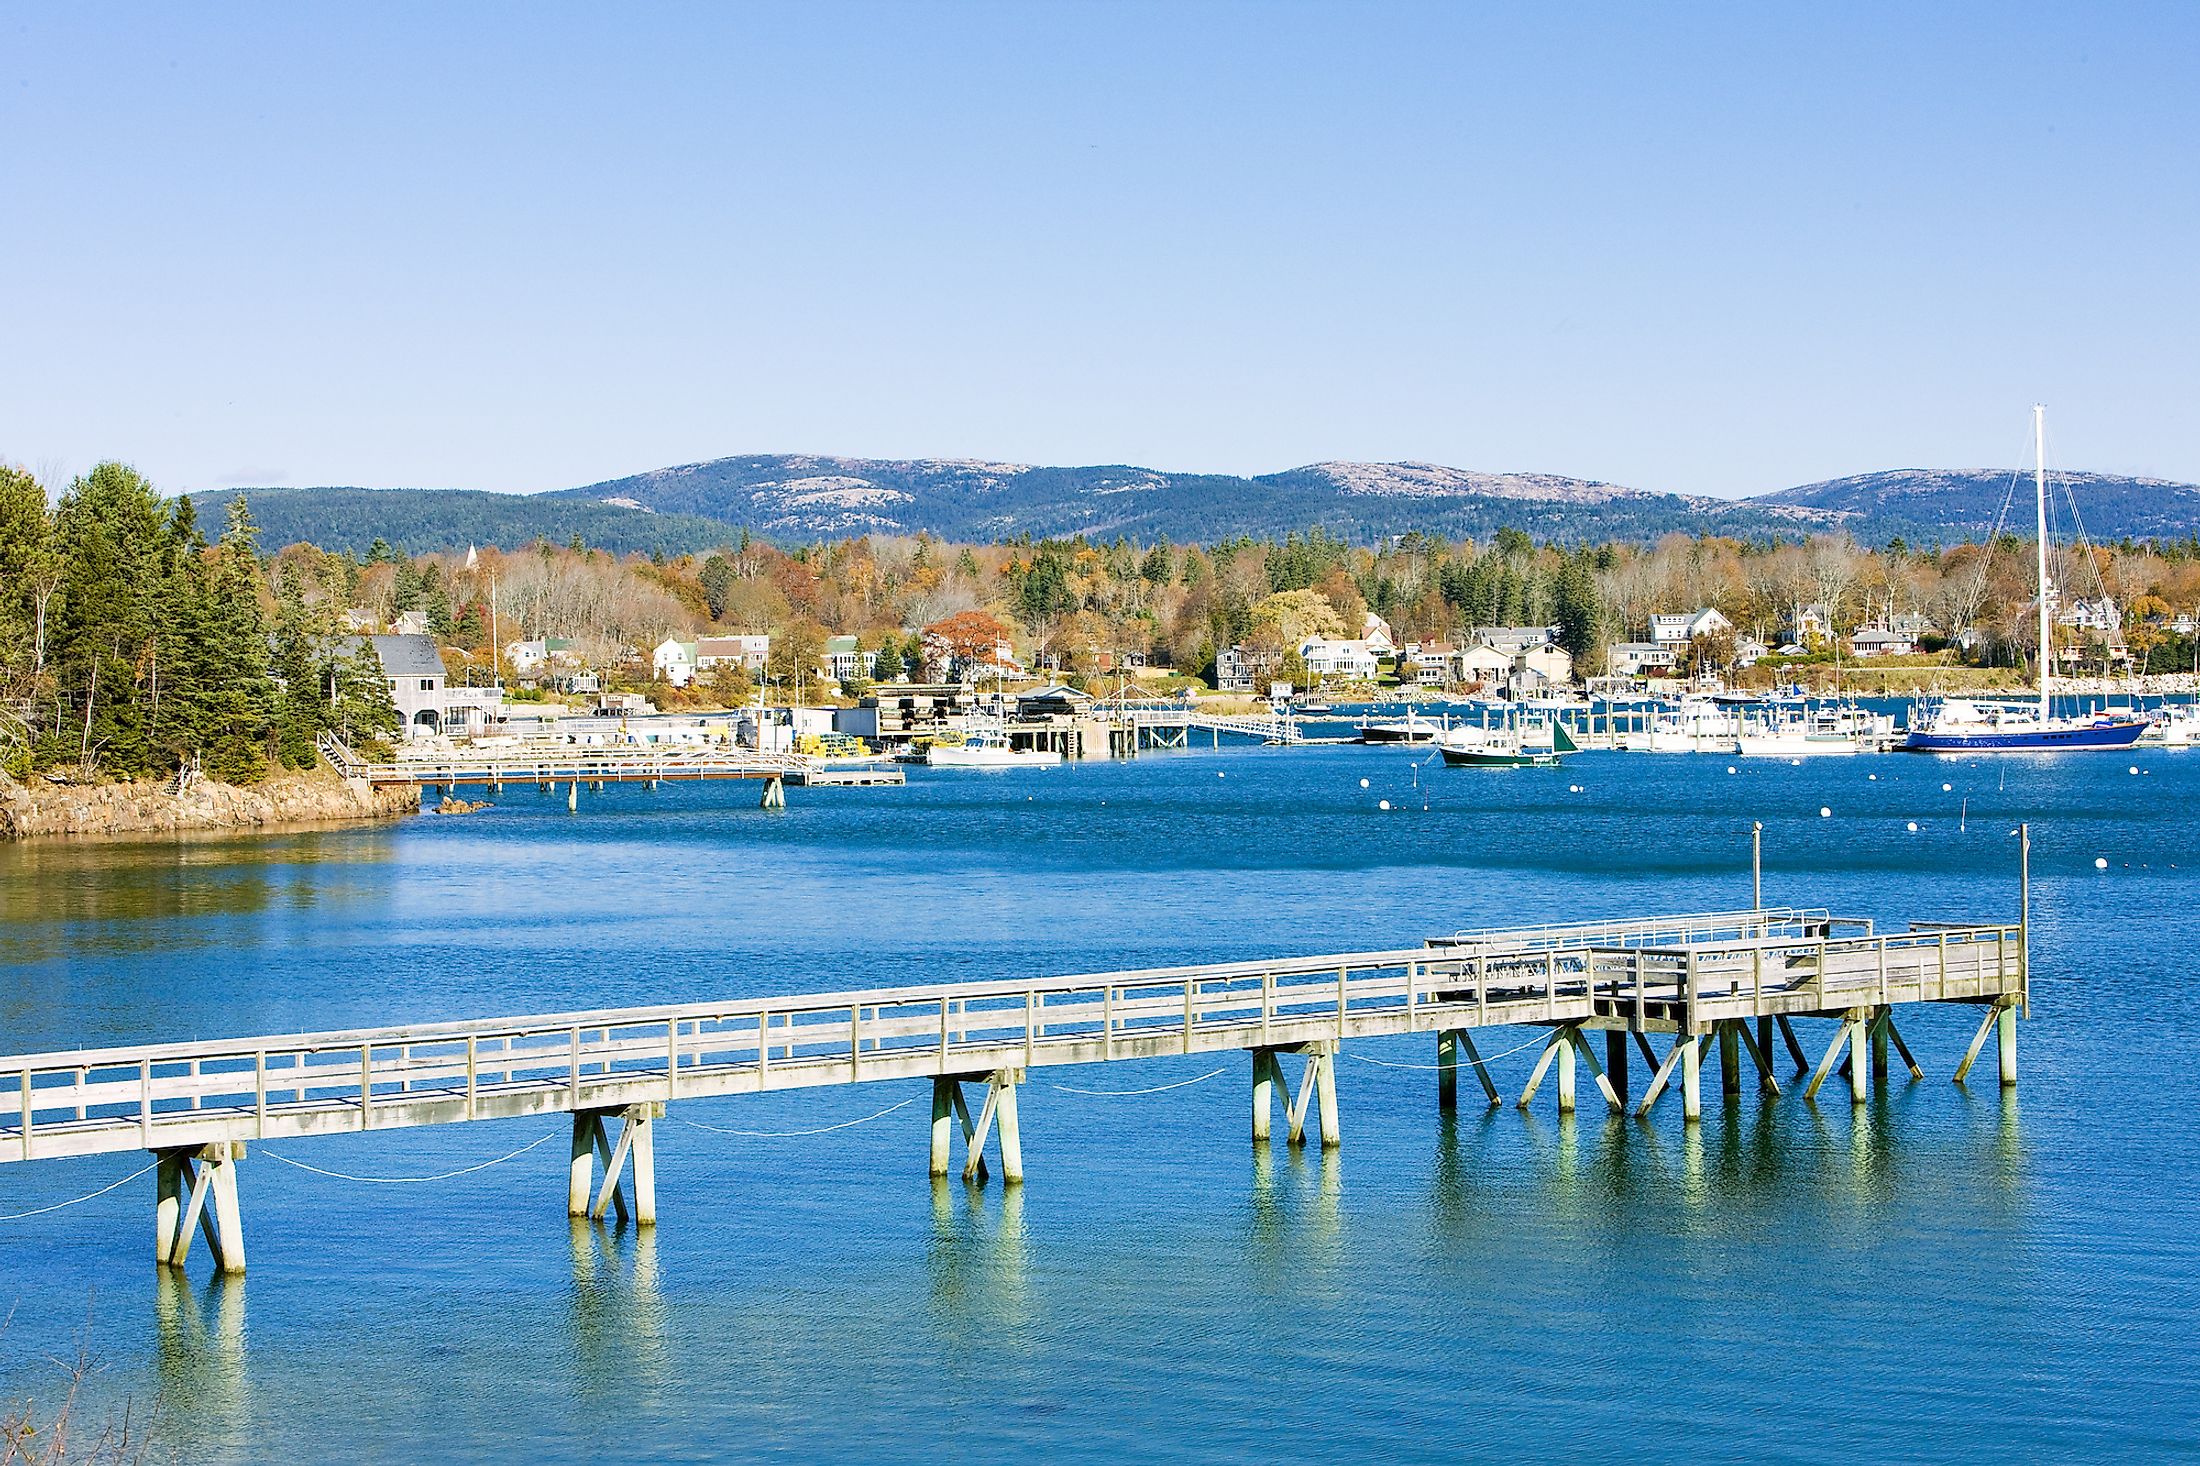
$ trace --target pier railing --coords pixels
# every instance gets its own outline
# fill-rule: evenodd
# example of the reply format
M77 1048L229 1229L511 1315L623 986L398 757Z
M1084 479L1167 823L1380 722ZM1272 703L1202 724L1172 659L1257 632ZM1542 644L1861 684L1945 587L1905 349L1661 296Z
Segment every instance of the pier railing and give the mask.
M765 779L806 776L821 762L803 754L671 745L564 745L543 743L369 762L338 740L324 735L321 749L339 773L376 783L438 785L515 783L676 781L682 779Z
M2023 993L2022 928L2012 925L1941 926L1881 936L1860 920L1781 909L1465 934L1438 946L1000 981L900 987L233 1040L37 1053L0 1059L0 1161L575 1111L738 1093L1248 1048L1257 1049L1509 1023L1592 1023L1687 1034L1732 1017L1842 1013L1863 1005L1928 1000L1979 1001Z

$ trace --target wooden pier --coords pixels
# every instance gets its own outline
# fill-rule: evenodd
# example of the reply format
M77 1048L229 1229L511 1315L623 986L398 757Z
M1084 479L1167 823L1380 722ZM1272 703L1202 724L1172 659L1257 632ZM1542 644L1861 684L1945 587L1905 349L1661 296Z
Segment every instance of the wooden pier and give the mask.
M669 1107L713 1097L840 1085L918 1083L931 1086L930 1172L946 1175L959 1129L965 1180L984 1182L990 1147L1007 1183L1024 1176L1016 1088L1034 1068L1244 1050L1252 1055L1253 1136L1266 1138L1278 1107L1290 1142L1342 1139L1335 1057L1349 1043L1417 1033L1435 1037L1438 1103L1453 1106L1464 1070L1494 1106L1504 1099L1474 1042L1481 1029L1530 1024L1549 1031L1518 1104L1527 1106L1551 1078L1559 1111L1574 1109L1582 1070L1611 1114L1649 1115L1663 1094L1678 1089L1685 1121L1699 1118L1702 1054L1715 1046L1722 1087L1738 1094L1746 1064L1767 1098L1781 1092L1775 1041L1806 1068L1800 1023L1832 1024L1802 1097L1813 1100L1846 1054L1849 1097L1862 1104L1871 1080L1886 1081L1890 1046L1922 1078L1896 1017L1923 1004L1972 1005L1982 1018L1954 1077L1961 1082L1993 1034L2002 1084L2016 1082L2016 1022L2029 993L2025 923L1919 923L1894 933L1822 910L1759 907L1731 912L1460 933L1401 949L986 982L934 984L320 1033L39 1053L0 1058L0 1163L144 1150L156 1157L155 1257L180 1267L199 1228L222 1270L245 1266L237 1168L256 1142L560 1113L572 1117L567 1213L656 1221L653 1126ZM1627 1081L1631 1047L1651 1069L1638 1100ZM974 1113L963 1086L984 1086Z

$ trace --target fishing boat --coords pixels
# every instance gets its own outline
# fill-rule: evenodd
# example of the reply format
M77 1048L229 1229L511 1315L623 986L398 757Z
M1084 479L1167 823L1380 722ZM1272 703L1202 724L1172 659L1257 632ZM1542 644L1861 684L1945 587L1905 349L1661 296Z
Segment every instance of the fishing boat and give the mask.
M975 729L966 733L961 741L935 740L926 750L925 761L929 767L991 770L1056 765L1063 761L1062 753L1054 750L1013 748L1004 733L996 729Z
M2037 701L2004 701L1940 696L1912 705L1908 736L1899 747L1908 751L1951 754L1998 752L2051 752L2113 750L2131 747L2148 728L2148 721L2135 713L2102 712L2057 718L2052 712L2053 598L2048 569L2047 495L2044 436L2044 406L2034 406L2036 529L2036 584L2038 616Z
M1447 765L1474 767L1555 767L1563 756L1579 750L1563 726L1553 722L1513 723L1489 727L1462 725L1448 729L1435 741Z

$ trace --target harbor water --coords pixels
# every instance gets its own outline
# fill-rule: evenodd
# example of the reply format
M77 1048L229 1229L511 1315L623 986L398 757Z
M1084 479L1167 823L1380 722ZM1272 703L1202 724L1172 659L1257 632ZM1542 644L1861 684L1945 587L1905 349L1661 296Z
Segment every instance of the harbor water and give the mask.
M24 844L0 850L0 1052L236 1035L1409 945L1456 928L1746 906L1751 821L1763 821L1766 900L1882 919L2015 917L2020 819L2032 822L2034 976L2019 1090L1999 1090L1989 1054L1966 1089L1948 1081L1976 1014L1924 1011L1906 1037L1929 1076L1872 1094L1723 1098L1707 1075L1702 1123L1553 1112L1484 1111L1470 1081L1453 1117L1436 1108L1433 1037L1350 1044L1339 1062L1342 1149L1254 1148L1243 1054L1033 1071L1023 1099L1024 1186L926 1179L927 1085L905 1082L675 1105L656 1142L660 1224L651 1231L567 1223L561 1116L255 1145L240 1180L251 1270L241 1282L164 1278L151 1262L153 1178L35 1217L136 1170L135 1154L1 1167L0 1402L54 1399L79 1348L92 1360L79 1419L152 1411L157 1448L211 1461L953 1460L1037 1452L1058 1461L1668 1456L1761 1460L2151 1457L2200 1451L2200 1345L2188 1328L2200 1276L2200 1029L2189 962L2200 945L2200 752L1963 761L1888 754L1802 762L1587 753L1549 770L1448 769L1425 748L1222 748L1000 774L913 770L907 788L790 790L786 812L758 811L753 784L581 791L510 789L477 815L241 838ZM1516 1094L1535 1055L1525 1047L1492 1066ZM1486 1054L1536 1043L1526 1028L1488 1035Z

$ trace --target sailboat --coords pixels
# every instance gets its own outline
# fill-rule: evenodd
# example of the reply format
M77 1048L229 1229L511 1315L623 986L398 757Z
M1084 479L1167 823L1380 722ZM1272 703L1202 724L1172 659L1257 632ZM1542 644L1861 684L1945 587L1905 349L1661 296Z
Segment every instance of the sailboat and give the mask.
M2048 572L2047 498L2044 435L2044 406L2035 405L2036 583L2038 598L2038 687L2036 703L1946 697L1930 699L1913 706L1904 750L1935 753L2048 752L2122 749L2134 744L2149 725L2146 719L2131 714L2107 712L2058 719L2051 711L2053 649L2052 610Z

